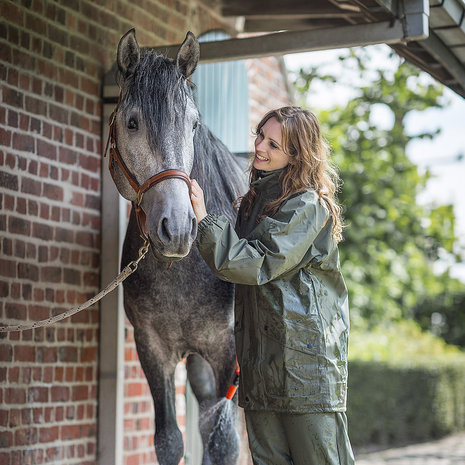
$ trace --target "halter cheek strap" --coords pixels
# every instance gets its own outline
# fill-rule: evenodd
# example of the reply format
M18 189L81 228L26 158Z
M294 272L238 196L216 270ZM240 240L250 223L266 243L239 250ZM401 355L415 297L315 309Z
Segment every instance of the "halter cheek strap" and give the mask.
M191 181L188 175L182 171L174 169L169 169L158 173L151 177L140 186L135 176L131 172L124 161L118 149L116 142L116 115L120 104L121 94L120 94L117 105L111 115L109 121L109 134L104 153L104 158L109 150L109 166L110 174L115 182L114 164L116 163L127 180L137 195L136 201L132 203L135 210L138 225L141 236L144 240L148 240L148 236L145 229L145 213L141 206L144 194L153 186L167 179L179 179L185 182L188 187L190 197L191 192Z

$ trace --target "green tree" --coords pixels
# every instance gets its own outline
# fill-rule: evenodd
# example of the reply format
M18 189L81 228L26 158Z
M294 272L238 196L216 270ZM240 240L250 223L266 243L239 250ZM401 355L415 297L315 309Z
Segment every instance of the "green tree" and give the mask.
M310 101L316 84L332 85L343 80L347 70L351 71L352 81L363 85L352 85L353 96L346 105L324 110L310 109L318 114L323 130L333 150L333 159L338 166L344 183L339 198L345 209L345 240L341 246L341 258L344 275L350 291L352 323L357 327L369 326L408 317L417 317L425 327L428 314L418 310L427 307L445 315L447 308L438 309L433 306L445 301L439 298L451 286L458 290L458 283L446 273L440 277L434 274L432 265L443 253L452 254L455 241L453 206L427 208L416 203L417 195L424 189L430 173L422 174L406 155L407 144L414 139L434 138L439 132L428 132L411 135L406 133L405 120L412 111L422 111L433 107L440 108L444 103L442 86L430 79L425 83L424 74L398 57L396 67L390 70L371 68L365 64L370 62L369 51L362 49L352 49L349 54L339 58L342 74L323 74L318 66L300 70L296 79L295 87L303 105ZM381 108L392 116L392 128L381 128L374 123L373 115Z

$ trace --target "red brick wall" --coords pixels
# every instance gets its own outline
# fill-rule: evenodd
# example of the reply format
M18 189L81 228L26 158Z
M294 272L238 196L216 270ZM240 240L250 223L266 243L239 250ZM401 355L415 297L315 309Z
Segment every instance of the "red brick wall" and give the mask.
M288 91L285 73L283 73L283 63L282 58L272 57L261 58L263 59L248 60L246 61L249 83L249 120L253 131L264 115L270 110L291 104L291 98ZM253 150L253 141L250 150Z
M195 9L195 3L187 0L61 0L5 0L0 4L0 323L13 323L48 318L84 301L99 290L100 231L101 89L103 77L114 62L117 43L121 35L135 25L140 45L145 46L180 42L188 29L197 34L222 26L218 16L207 8ZM75 465L97 464L97 417L99 308L94 307L54 326L43 329L0 335L0 465L37 464ZM125 434L125 465L153 464L153 410L148 387L135 355L132 331L128 324L126 333ZM180 369L178 392L182 414L183 375ZM262 113L264 103L259 99L257 106Z

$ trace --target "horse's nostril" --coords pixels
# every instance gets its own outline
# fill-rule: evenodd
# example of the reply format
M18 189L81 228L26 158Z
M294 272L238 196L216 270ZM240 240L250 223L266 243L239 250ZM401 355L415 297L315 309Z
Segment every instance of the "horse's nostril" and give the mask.
M195 218L194 217L192 221L191 238L194 240L197 234L197 222Z
M167 243L171 241L171 235L168 228L168 218L163 218L160 223L160 228L159 233L160 239L161 239Z

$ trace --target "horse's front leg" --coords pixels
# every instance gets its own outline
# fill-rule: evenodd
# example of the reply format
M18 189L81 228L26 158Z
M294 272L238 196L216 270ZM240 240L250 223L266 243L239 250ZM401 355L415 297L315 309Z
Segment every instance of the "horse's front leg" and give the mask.
M232 401L224 398L234 371L234 355L227 350L219 354L209 363L197 354L187 357L187 372L189 381L199 403L200 417L198 422L204 448L202 465L236 465L239 452L239 439L236 429L236 408Z
M154 346L154 339L153 335L148 339L142 334L135 338L138 353L141 365L147 379L151 392L154 404L155 416L155 429L154 442L157 459L160 465L178 465L182 458L184 453L184 446L181 432L177 426L175 404L175 385L174 374L177 362L168 358L163 352L161 348Z

